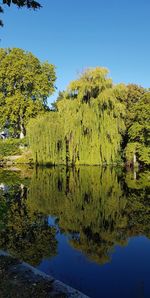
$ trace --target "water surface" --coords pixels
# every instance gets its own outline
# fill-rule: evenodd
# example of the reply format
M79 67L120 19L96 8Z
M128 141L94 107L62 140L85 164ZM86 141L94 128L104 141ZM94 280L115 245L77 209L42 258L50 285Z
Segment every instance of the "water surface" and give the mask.
M140 172L126 172L116 168L82 167L73 170L62 167L48 168L29 169L18 171L0 170L0 248L5 250L45 272L80 290L91 297L103 298L150 297L150 198L149 194L150 176L148 171Z

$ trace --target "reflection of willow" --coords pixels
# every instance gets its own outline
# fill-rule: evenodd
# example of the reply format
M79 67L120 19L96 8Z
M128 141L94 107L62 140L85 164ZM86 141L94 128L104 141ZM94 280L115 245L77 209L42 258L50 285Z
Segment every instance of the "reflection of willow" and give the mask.
M140 190L137 197L135 190L129 191L127 184L124 191L114 169L94 167L82 167L72 171L57 167L49 169L39 169L34 173L30 188L28 204L32 205L35 210L58 217L60 229L65 233L70 233L70 243L75 247L81 250L94 260L98 262L103 263L109 260L109 256L115 244L123 245L127 243L128 237L141 234L149 235L150 213L150 204L146 199L146 187L140 194Z
M24 261L28 262L33 265L37 265L43 257L51 256L56 254L57 243L55 239L55 229L48 226L47 218L44 216L33 210L26 205L27 193L27 188L22 184L11 187L4 192L1 191L0 202L0 206L3 206L3 225L0 226L0 248L8 251Z
M90 255L95 255L95 257L101 259L104 255L107 255L107 246L109 248L113 246L111 237L117 223L122 224L125 220L118 210L123 209L126 202L122 197L121 189L114 170L112 171L108 169L104 170L97 167L84 167L73 171L70 170L66 172L66 168L40 169L34 174L29 193L28 203L34 209L44 213L54 215L59 218L59 226L63 231L72 235L72 239L71 241L73 245L82 249ZM81 236L75 240L75 235L78 233ZM120 241L120 234L115 241ZM104 245L105 252L100 251Z

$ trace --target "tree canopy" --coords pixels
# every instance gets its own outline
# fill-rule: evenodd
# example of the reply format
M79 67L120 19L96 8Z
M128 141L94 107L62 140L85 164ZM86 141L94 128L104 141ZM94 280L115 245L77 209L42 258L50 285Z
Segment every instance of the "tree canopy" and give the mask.
M30 118L32 118L48 109L47 102L47 98L54 92L55 88L54 84L56 79L55 72L55 67L47 62L41 63L32 53L16 48L11 49L0 49L0 127L8 126L12 132L12 136L25 135L26 130L26 126Z
M64 93L62 99L60 98L55 104L57 111L55 112L51 112L45 117L43 117L31 122L28 128L28 133L31 147L33 151L34 159L37 163L64 164L70 165L85 164L111 164L115 163L119 160L121 147L122 138L125 128L124 124L125 108L124 104L118 100L119 88L112 85L112 80L107 77L108 72L107 69L101 68L87 69L78 80L72 82Z
M150 138L149 134L150 128L150 92L142 87L135 84L123 85L125 84L113 84L112 79L108 77L108 70L105 68L98 67L86 69L77 80L71 82L66 90L59 93L57 100L53 104L53 110L48 115L31 122L28 128L30 143L32 149L35 162L42 164L63 164L70 165L91 164L89 165L114 164L119 163L123 157L127 165L132 167L138 163L145 165L150 165L150 152L149 148L150 142Z
M127 85L127 92L126 109L126 125L127 129L131 126L135 118L135 110L134 108L135 106L139 101L142 97L146 91L144 88L135 84L131 84Z
M100 67L86 69L78 78L70 83L66 90L59 92L58 98L53 104L51 111L47 103L47 99L55 90L55 82L56 78L54 65L44 62L40 62L33 54L17 48L11 49L0 49L0 129L5 131L9 130L9 135L16 138L25 136L28 129L29 144L32 151L34 160L37 164L92 165L100 165L117 164L124 161L128 167L132 167L137 164L146 165L150 165L150 150L149 152L150 138L149 134L150 128L150 91L140 86L133 84L114 84L112 80L109 76L109 72L106 68Z
M42 7L40 3L39 4L39 0L38 2L33 0L2 0L2 5L6 5L10 7L12 4L15 5L20 8L25 7L29 9L32 8L30 9L34 9L34 10ZM3 13L4 11L2 6L0 6L0 13ZM0 22L0 26L3 26L3 23L1 19Z
M149 165L150 163L150 92L148 91L149 92L145 92L135 104L132 109L134 109L132 113L132 122L130 118L130 125L128 129L128 137L129 139L126 148L126 157L127 161L132 162L133 158L134 153L137 157L141 164L144 164Z

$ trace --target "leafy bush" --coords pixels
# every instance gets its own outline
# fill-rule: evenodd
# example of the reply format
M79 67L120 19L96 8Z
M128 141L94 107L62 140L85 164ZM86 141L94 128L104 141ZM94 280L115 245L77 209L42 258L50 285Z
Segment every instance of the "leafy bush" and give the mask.
M17 155L21 154L21 151L19 147L22 145L22 141L19 139L6 139L4 140L0 140L0 157L4 157L12 155Z

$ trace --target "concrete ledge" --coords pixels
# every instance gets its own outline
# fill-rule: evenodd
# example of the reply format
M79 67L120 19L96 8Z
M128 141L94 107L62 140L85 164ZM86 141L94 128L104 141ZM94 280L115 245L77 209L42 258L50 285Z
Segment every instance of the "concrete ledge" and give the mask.
M89 297L67 285L40 271L26 263L22 262L11 256L7 253L3 251L0 251L0 297L3 298L11 297L12 298L47 298L52 297L67 298L71 297L72 298L89 298Z

